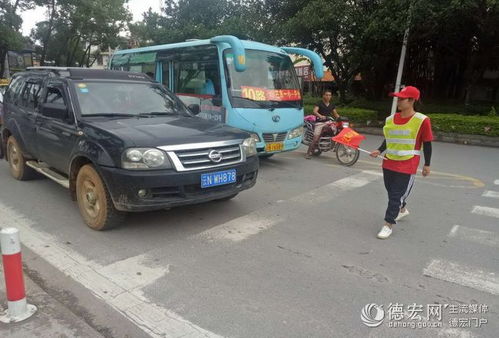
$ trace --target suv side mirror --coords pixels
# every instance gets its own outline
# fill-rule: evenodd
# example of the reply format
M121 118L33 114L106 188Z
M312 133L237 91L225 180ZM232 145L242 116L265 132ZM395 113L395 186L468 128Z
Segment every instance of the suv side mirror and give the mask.
M66 120L69 116L68 110L66 106L65 105L50 103L45 103L41 105L40 109L41 115L62 120Z
M200 112L200 106L197 104L190 104L188 107L191 112L195 115L198 115Z

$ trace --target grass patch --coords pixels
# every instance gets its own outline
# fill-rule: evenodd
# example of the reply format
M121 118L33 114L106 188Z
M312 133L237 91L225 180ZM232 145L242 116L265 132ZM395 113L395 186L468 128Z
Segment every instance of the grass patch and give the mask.
M338 107L337 112L342 116L347 116L350 120L358 125L368 125L377 120L377 112L367 109L360 108L354 107L348 107ZM314 105L305 105L304 108L305 115L313 114L312 113Z
M490 116L474 116L466 115L466 116L455 114L428 114L432 122L432 129L435 131L464 134L491 136L499 137L499 117Z

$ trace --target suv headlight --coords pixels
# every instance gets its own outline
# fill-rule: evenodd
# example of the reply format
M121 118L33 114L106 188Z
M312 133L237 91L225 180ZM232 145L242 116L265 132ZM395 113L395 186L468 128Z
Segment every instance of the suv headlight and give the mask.
M257 154L256 145L255 139L252 137L245 139L242 144L242 147L246 157L249 157Z
M126 150L123 154L122 159L122 167L125 169L165 169L172 168L171 164L167 157L166 153L158 149L154 148L131 148Z
M260 138L258 134L254 133L251 133L251 137L255 140L255 144L256 143L260 142Z
M303 126L301 126L299 127L294 129L289 132L288 139L291 139L299 137L303 135Z

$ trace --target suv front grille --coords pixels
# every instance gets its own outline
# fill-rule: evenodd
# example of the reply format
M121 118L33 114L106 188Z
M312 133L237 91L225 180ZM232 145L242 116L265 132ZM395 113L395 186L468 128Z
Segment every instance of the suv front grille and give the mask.
M175 146L170 146L158 147L161 149L166 151L170 157L177 171L184 171L206 169L229 165L241 162L244 160L241 146L242 140L234 140L230 141L225 141L206 143L199 143Z
M287 133L288 132L284 132L280 133L263 133L263 138L265 142L265 143L278 142L282 142L285 140Z

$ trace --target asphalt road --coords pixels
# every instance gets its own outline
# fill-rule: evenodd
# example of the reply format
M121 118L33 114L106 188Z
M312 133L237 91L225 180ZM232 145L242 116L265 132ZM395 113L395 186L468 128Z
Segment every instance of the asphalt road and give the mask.
M499 337L499 149L435 143L431 177L418 177L408 205L411 214L397 225L391 238L383 241L375 237L382 225L387 199L382 180L380 162L365 155L351 168L339 166L332 152L310 160L303 159L304 149L262 160L257 186L228 202L217 202L159 212L132 214L121 227L107 232L93 232L83 224L76 205L64 188L47 179L19 182L10 177L6 162L0 163L0 226L17 226L21 231L27 273L45 290L102 334L111 337L213 337L388 337L392 336ZM384 306L384 320L378 327L370 328L361 321L361 309L371 303ZM369 136L362 146L373 150L381 141L381 137ZM425 325L429 322L440 327L418 328L389 326Z

